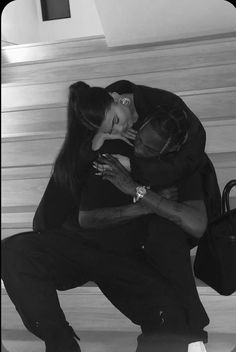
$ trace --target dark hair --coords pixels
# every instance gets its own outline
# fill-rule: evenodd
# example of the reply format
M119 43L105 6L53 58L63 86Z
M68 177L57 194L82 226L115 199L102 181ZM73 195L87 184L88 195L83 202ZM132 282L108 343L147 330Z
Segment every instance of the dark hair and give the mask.
M113 101L113 99L110 95L104 88L98 87L91 87L84 82L80 81L70 86L70 96L73 107L78 119L80 119L81 123L88 129L94 131L98 130L104 120L106 111L110 108Z
M184 141L190 128L190 124L188 116L186 111L177 103L175 106L167 110L162 107L158 106L145 120L144 124L140 128L144 128L146 124L150 124L155 131L162 137L164 141L169 141L167 146L165 147L170 148L176 145L181 145Z
M76 193L83 182L88 171L89 162L94 159L95 154L91 149L91 142L92 138L100 126L105 116L105 112L113 102L113 98L106 92L104 88L96 87L91 87L84 82L80 81L73 84L69 87L69 94L67 108L67 129L65 139L60 151L55 161L53 169L54 178L57 183L71 192L76 198Z

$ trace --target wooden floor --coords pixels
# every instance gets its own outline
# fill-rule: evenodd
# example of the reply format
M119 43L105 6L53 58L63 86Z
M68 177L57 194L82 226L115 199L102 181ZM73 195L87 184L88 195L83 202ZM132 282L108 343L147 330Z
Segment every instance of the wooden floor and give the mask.
M140 332L139 327L134 325L112 306L108 300L101 293L97 287L88 287L68 291L59 295L61 303L68 320L81 338L80 344L83 352L134 352L136 347L136 339ZM206 287L198 287L200 296L208 314L211 322L207 329L209 333L209 341L206 347L208 352L236 352L236 295L225 297L218 295L212 290ZM2 338L4 347L2 347L2 352L44 352L44 343L39 340L25 329L16 313L14 308L6 294L2 294Z

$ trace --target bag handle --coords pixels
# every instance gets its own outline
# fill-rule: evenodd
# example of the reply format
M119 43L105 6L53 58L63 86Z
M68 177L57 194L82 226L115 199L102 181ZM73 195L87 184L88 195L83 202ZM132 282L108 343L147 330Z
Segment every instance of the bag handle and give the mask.
M235 185L236 187L236 179L232 179L234 180L229 181L225 186L222 193L222 210L223 214L228 213L230 212L229 195L231 190Z

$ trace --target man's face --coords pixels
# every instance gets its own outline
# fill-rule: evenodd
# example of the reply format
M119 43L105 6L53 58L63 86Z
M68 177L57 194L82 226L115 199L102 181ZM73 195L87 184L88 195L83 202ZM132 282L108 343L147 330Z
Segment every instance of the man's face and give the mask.
M102 124L99 129L100 132L114 134L122 134L123 132L127 132L133 125L135 121L134 120L131 114L129 106L125 106L118 102L117 103L113 102L111 106L107 111L105 115L105 118Z
M160 136L150 123L147 123L143 128L141 127L136 137L134 144L135 149L134 152L137 157L148 158L157 157L161 155L164 155L171 152L177 152L180 148L180 146L176 144L177 145L168 146L168 140Z
M156 132L150 124L148 124L143 128L139 130L134 143L135 151L135 155L139 157L143 157L148 158L152 157L159 156L160 152L165 144L166 141Z

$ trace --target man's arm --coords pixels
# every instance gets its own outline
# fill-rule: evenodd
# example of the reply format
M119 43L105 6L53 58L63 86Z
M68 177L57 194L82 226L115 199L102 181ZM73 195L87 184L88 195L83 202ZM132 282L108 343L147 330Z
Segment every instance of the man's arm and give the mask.
M125 223L138 217L152 213L152 210L145 207L138 203L137 204L133 204L121 206L89 210L79 210L79 223L82 228L89 229L99 229L108 228L117 225L121 225Z
M191 235L197 238L201 237L205 231L207 226L207 215L205 206L204 201L200 200L196 200L181 202L166 199L151 191L148 189L146 195L139 201L144 205L158 215L168 219L173 222L179 226L185 231Z
M151 190L147 190L147 192L143 198L139 201L141 205L149 209L153 213L166 218L175 223L191 235L197 238L201 237L206 229L207 223L207 217L206 208L203 200L192 200L180 202L173 200L167 199ZM103 179L109 181L124 193L133 197L136 195L136 188L138 185L131 177L125 168L120 164L118 160L111 156L108 155L99 159L100 161L110 166L110 169L105 170L102 176Z

